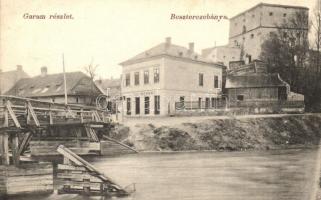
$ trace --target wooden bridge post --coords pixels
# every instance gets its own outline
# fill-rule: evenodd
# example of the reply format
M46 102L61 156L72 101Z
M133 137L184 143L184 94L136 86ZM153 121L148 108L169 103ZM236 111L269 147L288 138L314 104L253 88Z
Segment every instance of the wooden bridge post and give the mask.
M0 149L2 164L4 165L8 165L10 164L9 155L9 151L8 153L9 148L8 141L8 134L7 132L4 132L0 133Z
M20 161L19 146L19 142L18 133L16 133L12 135L12 160L14 165L17 166L18 166Z

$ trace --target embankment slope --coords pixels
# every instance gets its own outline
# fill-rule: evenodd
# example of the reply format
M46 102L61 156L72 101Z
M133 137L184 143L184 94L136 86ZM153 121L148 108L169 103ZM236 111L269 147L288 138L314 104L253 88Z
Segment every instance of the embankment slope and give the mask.
M168 125L154 123L142 122L136 124L130 123L123 125L120 124L115 127L116 130L111 132L111 136L128 144L141 151L173 151L196 150L232 150L232 151L256 149L257 150L288 148L302 146L313 146L319 144L321 133L321 115L297 115L295 116L265 117L247 118L246 117L238 118L233 117L220 119L204 119L201 121L172 123Z

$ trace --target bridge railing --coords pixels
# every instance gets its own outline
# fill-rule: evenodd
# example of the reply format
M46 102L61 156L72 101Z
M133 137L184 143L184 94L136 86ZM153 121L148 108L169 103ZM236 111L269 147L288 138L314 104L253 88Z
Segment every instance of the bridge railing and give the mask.
M95 107L81 105L69 104L56 103L43 101L27 98L12 96L8 96L0 95L0 127L9 127L14 126L20 128L26 124L39 126L42 125L65 123L77 123L100 122L109 122L111 119L110 114L105 111L100 110Z

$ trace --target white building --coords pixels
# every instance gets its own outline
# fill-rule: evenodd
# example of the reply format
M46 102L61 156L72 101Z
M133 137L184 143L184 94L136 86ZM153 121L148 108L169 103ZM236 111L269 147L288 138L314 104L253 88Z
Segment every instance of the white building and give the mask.
M122 95L125 100L124 105L124 114L128 116L142 116L159 115L163 116L167 115L174 114L175 110L175 102L189 101L204 102L208 106L214 99L219 97L221 93L222 69L222 65L209 62L200 55L194 52L194 43L190 43L188 48L172 44L170 38L166 38L165 42L143 52L128 60L121 63L122 67L122 80L121 91Z

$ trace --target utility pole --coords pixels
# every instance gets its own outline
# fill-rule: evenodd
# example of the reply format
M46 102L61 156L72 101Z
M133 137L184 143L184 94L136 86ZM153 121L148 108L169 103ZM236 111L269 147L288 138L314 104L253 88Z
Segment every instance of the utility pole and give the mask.
M67 87L66 78L65 69L64 58L64 54L62 54L62 58L63 70L64 84L64 90L65 102L66 106L68 104L67 97Z

